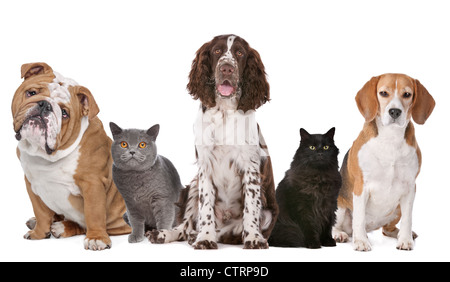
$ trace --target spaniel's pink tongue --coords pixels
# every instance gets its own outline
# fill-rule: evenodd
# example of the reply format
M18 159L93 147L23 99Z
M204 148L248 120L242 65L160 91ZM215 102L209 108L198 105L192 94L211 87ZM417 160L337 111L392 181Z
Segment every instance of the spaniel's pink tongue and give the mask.
M219 85L218 88L219 93L224 96L230 96L233 92L234 88L230 85L222 84L223 85Z

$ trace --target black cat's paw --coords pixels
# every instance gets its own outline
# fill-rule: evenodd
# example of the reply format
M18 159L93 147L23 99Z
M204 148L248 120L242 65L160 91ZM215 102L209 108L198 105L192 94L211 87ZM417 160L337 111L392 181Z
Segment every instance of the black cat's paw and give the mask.
M322 241L322 246L327 247L335 247L336 245L336 241L334 239L330 237L331 238L327 238Z

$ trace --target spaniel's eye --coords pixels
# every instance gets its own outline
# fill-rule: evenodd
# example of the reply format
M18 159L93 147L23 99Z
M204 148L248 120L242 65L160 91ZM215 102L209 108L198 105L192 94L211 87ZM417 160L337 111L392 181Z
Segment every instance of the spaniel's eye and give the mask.
M413 95L411 93L407 92L406 91L403 95L404 98L409 98Z
M329 149L329 145L328 147L327 145L323 147L324 150L328 150Z
M238 50L236 53L236 54L238 57L242 57L243 55L243 53L242 52Z
M120 144L122 148L127 148L128 147L128 143L124 141L123 140Z
M222 52L222 50L221 49L218 49L214 50L214 53L217 54L221 54Z
M65 109L62 109L62 118L64 119L68 119L70 117L68 113Z
M313 146L308 147L311 149L309 150L313 150L313 151L317 149L315 148L317 147Z
M148 145L144 142L140 142L139 144L139 148L143 149Z
M35 90L29 90L27 91L26 92L26 96L29 97L35 96L37 93Z
M378 93L380 94L379 95L382 97L388 97L389 95L386 91L382 91Z

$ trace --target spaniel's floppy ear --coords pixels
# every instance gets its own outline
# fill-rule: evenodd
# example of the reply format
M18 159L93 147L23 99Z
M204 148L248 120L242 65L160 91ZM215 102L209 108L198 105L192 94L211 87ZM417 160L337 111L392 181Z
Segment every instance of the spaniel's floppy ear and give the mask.
M249 53L246 65L243 71L242 86L242 95L239 101L238 109L245 112L249 110L255 110L268 101L270 101L270 89L269 84L266 77L265 68L260 57L259 53L255 50L249 47Z
M414 94L414 98L412 108L412 116L414 120L417 124L424 124L425 122L431 114L435 106L435 101L433 97L429 93L425 87L418 81L420 80L415 80L414 83L415 87Z
M378 106L377 91L377 85L380 77L376 76L371 78L363 87L357 94L355 99L359 110L364 117L367 122L374 120L378 112L379 104Z
M53 72L52 68L47 64L42 62L37 62L39 63L33 63L23 64L21 68L21 78L27 79L35 75L51 73Z
M194 99L200 99L203 105L207 107L215 107L215 82L210 80L213 75L211 53L211 42L207 42L197 51L195 59L193 60L191 70L189 74L189 81L187 85L187 89Z

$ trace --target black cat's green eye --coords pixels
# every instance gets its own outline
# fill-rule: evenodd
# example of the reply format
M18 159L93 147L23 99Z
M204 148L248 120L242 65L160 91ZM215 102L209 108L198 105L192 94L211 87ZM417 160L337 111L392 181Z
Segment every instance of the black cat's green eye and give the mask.
M311 149L309 150L313 150L313 151L317 149L315 148L317 147L313 146L308 147Z
M329 148L329 146L324 146L323 148L324 150L328 150Z

